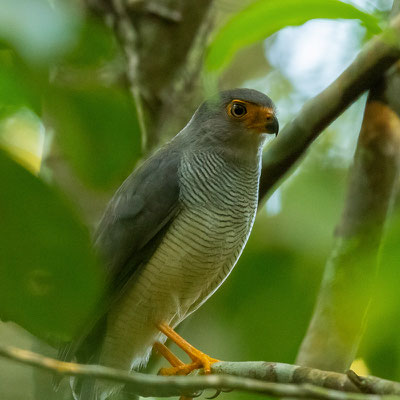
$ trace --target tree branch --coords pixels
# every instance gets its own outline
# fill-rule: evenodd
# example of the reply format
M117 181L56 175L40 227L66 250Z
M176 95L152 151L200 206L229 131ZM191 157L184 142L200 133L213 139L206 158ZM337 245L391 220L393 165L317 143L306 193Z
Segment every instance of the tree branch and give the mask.
M336 242L330 258L327 263L316 306L306 335L302 343L296 362L301 365L340 372L346 371L355 357L363 331L368 310L373 294L373 287L378 263L377 258L386 216L389 208L394 199L400 167L400 118L382 98L386 86L391 87L391 83L379 76L369 94L356 152L354 158L354 164L350 172L346 202L341 221L336 229Z
M357 388L349 379L346 375L334 372L326 371L295 365L283 363L258 361L238 362L219 362L212 365L212 373L251 378L263 381L281 383L303 384L307 383L317 386L341 391L358 392Z
M400 164L400 119L387 105L375 100L372 93L367 104L353 166L350 172L347 197L341 221L336 229L336 242L330 258L327 263L317 302L309 328L301 346L296 362L301 365L328 370L343 372L348 369L355 356L363 330L369 304L372 297L377 265L377 256L387 212L392 201L397 181Z
M202 96L201 88L196 85L202 64L201 57L208 37L212 31L211 26L213 15L213 0L111 0L81 0L83 5L113 27L126 59L124 73L125 81L130 90L135 102L141 127L142 145L144 154L157 146L164 136L169 137L178 132L189 119ZM75 172L53 143L50 153L43 162L52 172L52 176L62 190L73 200L86 224L91 227L96 225L113 192L101 193L88 187L77 177ZM179 103L179 107L170 103L172 98ZM184 99L178 97L178 91L186 95Z
M305 152L310 145L327 126L332 122L365 91L372 87L400 57L400 47L399 43L400 31L400 16L391 20L390 29L369 42L361 51L353 62L334 82L318 95L306 103L301 111L293 121L285 126L281 133L264 154L262 173L260 184L260 202L266 198L275 184L284 177L288 171Z
M208 388L219 389L233 389L279 397L308 398L327 400L382 400L388 398L400 398L397 383L392 382L392 386L396 391L387 395L375 395L356 393L356 387L347 379L346 375L321 371L280 363L250 362L243 363L225 362L219 362L213 365L213 372L218 374L204 376L185 376L167 377L128 372L98 365L85 365L60 361L18 348L0 345L0 356L28 365L47 370L59 375L89 377L124 383L130 392L146 397L168 397L183 394L189 395ZM379 378L375 378L375 386L379 389ZM222 375L216 375L221 373L232 373L236 376ZM346 391L335 390L330 387L339 388ZM387 381L380 387L387 386Z
M130 20L126 9L124 0L112 0L114 11L116 15L114 19L115 29L119 37L124 50L127 63L126 74L129 81L130 90L135 103L141 132L142 142L142 150L144 151L147 146L147 129L145 121L139 81L139 66L140 64L138 46L138 35L135 28Z
M347 373L348 377L354 385L358 387L361 392L366 393L392 394L400 395L400 383L387 380L379 378L372 376L364 377L360 376L350 369Z
M170 97L175 95L176 79L180 80L182 73L186 69L193 47L202 30L203 22L208 23L213 0L204 0L200 2L196 0L178 0L131 1L123 0L126 4L131 24L136 28L136 32L140 42L136 56L139 61L136 78L140 91L147 131L147 151L155 148L161 140L161 134L170 137L182 128L182 124L190 118L197 102L200 88L196 84L186 90L191 96L184 100L179 99L179 107L170 107ZM190 75L191 83L195 83L201 68L197 69L196 73ZM204 52L205 40L201 45L199 50L201 54ZM179 121L179 129L174 125L171 121ZM204 34L206 38L212 30L208 29ZM163 125L168 122L167 128ZM202 66L200 61L197 66ZM104 3L104 0L96 0Z

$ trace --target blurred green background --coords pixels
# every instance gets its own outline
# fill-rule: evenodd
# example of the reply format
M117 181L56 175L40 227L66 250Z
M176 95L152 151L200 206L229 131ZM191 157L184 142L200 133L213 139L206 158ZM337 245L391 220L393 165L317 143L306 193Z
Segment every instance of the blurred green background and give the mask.
M46 344L68 339L81 327L101 290L100 262L91 252L90 235L111 194L146 153L138 115L124 72L124 55L117 36L99 17L87 11L82 1L64 2L41 0L6 0L0 8L0 211L0 318L6 322L0 323L0 341L55 356L55 351ZM300 164L260 209L250 240L236 267L221 289L198 311L181 326L180 333L197 347L222 360L263 360L293 363L310 319L324 267L333 245L333 232L342 210L348 168L351 164L365 104L365 96L347 110L312 146ZM293 118L305 102L321 91L346 68L369 37L376 32L375 21L385 21L393 3L389 0L355 0L347 2L374 18L360 23L358 15L315 13L306 8L297 21L286 17L283 10L274 17L274 27L258 33L259 38L270 37L242 48L229 62L230 53L217 79L219 88L250 87L267 93L276 103L281 127ZM400 323L399 264L400 207L395 203L380 256L380 266L367 326L359 352L360 371L400 381L400 344L398 329ZM0 396L6 400L50 398L50 392L36 387L51 382L48 375L0 359ZM225 39L216 39L211 49L222 57L218 47L235 37L235 26L223 25L244 6L242 1L216 0L216 30L225 26ZM231 393L220 395L232 400L256 397L248 394ZM241 47L256 39L244 38ZM210 77L205 66L204 83ZM177 123L182 127L188 120L182 120Z

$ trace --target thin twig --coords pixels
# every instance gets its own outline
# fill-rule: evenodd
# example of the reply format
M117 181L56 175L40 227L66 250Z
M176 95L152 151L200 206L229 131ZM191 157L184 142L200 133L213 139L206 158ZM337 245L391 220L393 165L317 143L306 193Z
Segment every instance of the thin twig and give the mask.
M305 383L298 384L269 382L238 376L219 375L195 376L185 376L167 377L128 372L98 365L85 365L65 362L42 356L33 352L9 346L0 345L0 356L28 365L47 370L59 375L89 377L123 383L127 384L126 388L133 393L146 397L168 397L183 394L190 394L207 388L220 389L233 389L279 397L308 398L326 400L384 400L390 396L372 395L334 390ZM220 362L213 365L221 370L224 363ZM389 395L393 398L400 399L400 396ZM231 368L236 363L229 363Z
M129 17L123 0L113 0L112 2L116 15L115 22L117 34L119 35L125 54L127 61L126 75L129 81L130 88L136 107L142 140L142 150L145 151L147 144L147 129L145 121L141 96L140 91L138 75L139 65L139 53L137 49L138 37L137 33Z
M215 23L215 8L214 1L210 1L210 4L204 15L201 23L190 47L186 55L186 60L177 71L170 85L166 87L162 94L162 107L158 122L158 126L157 130L164 133L160 137L164 140L170 137L172 132L178 131L182 121L185 121L190 113L192 113L196 106L201 100L204 94L201 85L201 74L205 49L208 42ZM171 110L175 109L176 103L181 105L175 112L174 118L171 118Z
M400 383L372 376L363 377L357 374L352 370L348 370L347 375L348 377L354 385L358 387L360 391L364 393L375 394L389 394L400 395Z
M252 378L263 381L282 383L292 383L301 384L308 383L316 386L348 392L359 392L358 388L352 384L346 375L334 372L315 369L301 366L284 363L257 361L235 362L226 361L215 363L212 367L212 373L222 374Z

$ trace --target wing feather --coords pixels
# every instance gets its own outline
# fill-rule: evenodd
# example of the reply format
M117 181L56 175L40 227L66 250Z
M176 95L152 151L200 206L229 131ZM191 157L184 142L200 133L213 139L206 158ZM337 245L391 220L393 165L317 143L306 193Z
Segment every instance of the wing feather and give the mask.
M180 210L178 169L180 160L179 152L167 145L147 160L128 177L117 191L109 203L102 219L94 235L94 246L105 261L106 273L106 293L98 312L86 326L86 330L73 342L67 344L60 349L58 357L62 360L71 360L75 355L79 362L96 362L106 328L106 317L109 307L121 294L129 282L134 279L135 273L151 256L157 247L174 218Z
M149 258L161 239L166 228L179 211L179 186L178 173L179 153L166 147L155 154L129 176L117 191L110 202L95 234L95 246L106 262L107 272L107 278L110 283L111 296L114 297L112 291L118 292L120 288L124 286L142 263Z

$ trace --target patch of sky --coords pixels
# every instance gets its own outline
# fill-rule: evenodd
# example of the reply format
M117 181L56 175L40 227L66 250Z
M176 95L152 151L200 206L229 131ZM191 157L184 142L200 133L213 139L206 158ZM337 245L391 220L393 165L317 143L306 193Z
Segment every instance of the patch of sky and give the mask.
M312 20L299 27L287 27L266 40L264 44L266 58L273 68L267 76L246 82L246 86L255 88L269 94L276 104L281 127L292 120L300 111L305 102L319 93L332 83L349 65L354 59L362 47L365 34L365 30L358 21L348 20ZM311 151L312 156L320 158L322 164L329 163L332 167L347 168L351 162L362 120L366 96L362 96L357 102L346 110L327 130L318 140L318 142L328 141L330 146L323 146L323 151ZM383 1L374 2L366 0L356 0L349 2L368 12L383 11L390 9L392 1ZM267 213L272 214L280 213L280 188L269 200L266 205Z
M67 2L53 0L52 2L41 0L5 0L1 2L0 13L0 38L12 44L20 53L25 59L33 63L43 63L69 50L77 39L78 29L81 19L77 9Z

